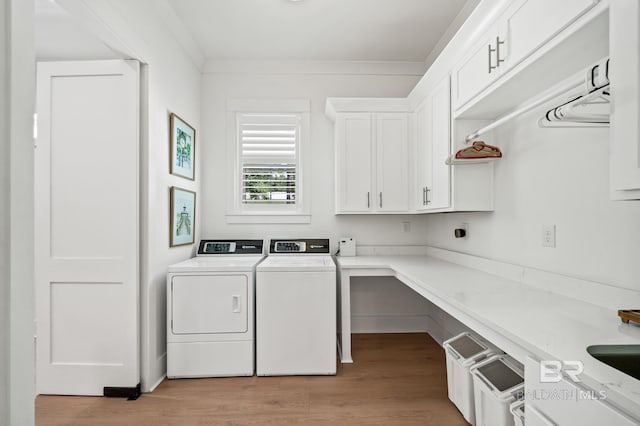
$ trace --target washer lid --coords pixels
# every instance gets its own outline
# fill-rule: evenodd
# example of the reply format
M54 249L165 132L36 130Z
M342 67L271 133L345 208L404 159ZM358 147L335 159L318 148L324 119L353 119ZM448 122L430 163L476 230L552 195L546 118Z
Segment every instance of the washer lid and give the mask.
M242 256L199 257L196 257L168 266L168 272L248 272L253 271L258 263L263 259L263 255L250 256L244 255Z
M336 269L335 263L331 256L319 256L297 255L289 255L285 256L268 256L257 268L258 271L293 271L304 272L327 271L335 271Z

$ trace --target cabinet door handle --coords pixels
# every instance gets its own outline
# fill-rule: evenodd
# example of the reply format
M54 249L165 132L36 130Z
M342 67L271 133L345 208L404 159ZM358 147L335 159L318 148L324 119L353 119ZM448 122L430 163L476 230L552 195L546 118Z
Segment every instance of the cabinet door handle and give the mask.
M431 191L427 186L425 189L425 195L426 205L429 205L431 201L429 199L429 192Z
M382 197L382 192L380 192L379 195L379 206L381 209L383 204Z
M370 208L370 192L367 192L367 208Z
M500 52L500 46L504 44L505 43L504 41L500 41L500 37L498 36L496 36L496 50L495 48L496 54L496 58L497 60L496 67L493 68L495 68L499 67L502 62L504 62L504 59L501 59Z
M422 190L423 194L423 206L426 205L426 187L423 187L423 192Z
M492 53L497 51L495 50L497 49L493 49L490 43L488 46L488 73L491 74L493 70L497 68L497 65L492 65Z

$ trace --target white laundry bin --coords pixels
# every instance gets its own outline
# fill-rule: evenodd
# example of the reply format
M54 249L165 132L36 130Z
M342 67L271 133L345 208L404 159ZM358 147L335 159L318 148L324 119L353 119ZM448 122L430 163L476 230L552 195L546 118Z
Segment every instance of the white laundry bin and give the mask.
M524 399L520 399L510 404L510 411L514 418L514 426L525 426L525 403Z
M475 414L473 381L470 371L470 367L494 354L502 352L494 346L469 332L464 332L444 342L442 347L445 349L447 370L448 398L456 405L466 420L471 424L475 424Z
M514 417L510 410L510 405L523 396L524 388L524 367L508 355L494 355L470 368L474 383L475 426L515 426Z

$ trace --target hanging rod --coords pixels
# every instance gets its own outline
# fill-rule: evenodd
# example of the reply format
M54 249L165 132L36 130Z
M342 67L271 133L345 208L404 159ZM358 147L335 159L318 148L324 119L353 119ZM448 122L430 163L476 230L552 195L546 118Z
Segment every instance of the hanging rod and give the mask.
M556 90L540 99L524 106L500 118L488 125L479 129L465 137L465 143L470 143L477 139L481 135L490 131L500 126L516 117L521 115L567 92L575 89L583 85L584 81L577 82L573 81L560 87Z
M524 106L509 113L486 126L478 129L464 138L467 144L472 142L483 134L496 128L513 119L552 100L565 93L584 86L585 84L585 79L580 79L579 81L573 80L558 87L550 93ZM587 87L591 88L596 81L608 80L608 58L605 58L597 64L587 69L587 76L586 81ZM597 70L601 68L606 68L606 73L602 73L598 74Z

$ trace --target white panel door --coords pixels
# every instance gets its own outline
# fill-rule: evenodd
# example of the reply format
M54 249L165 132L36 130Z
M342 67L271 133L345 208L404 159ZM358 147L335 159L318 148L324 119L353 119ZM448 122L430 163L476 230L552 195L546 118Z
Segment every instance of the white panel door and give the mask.
M376 169L377 181L375 201L376 210L380 212L409 212L409 172L408 167L409 163L408 154L409 143L408 134L408 115L404 113L385 113L376 115L376 155L377 165Z
M373 155L371 113L351 113L349 114L340 114L336 121L336 163L337 167L336 194L336 212L371 212L373 201L373 190L372 186L373 176Z
M172 316L170 325L174 334L245 333L248 328L247 298L248 294L248 283L246 275L193 275L189 276L173 276L171 284L172 304L171 308Z
M38 136L35 154L35 261L37 328L37 392L43 394L103 395L104 387L135 388L139 382L139 274L138 269L139 235L138 168L139 160L139 64L134 61L84 61L80 62L50 62L37 64L37 91Z

